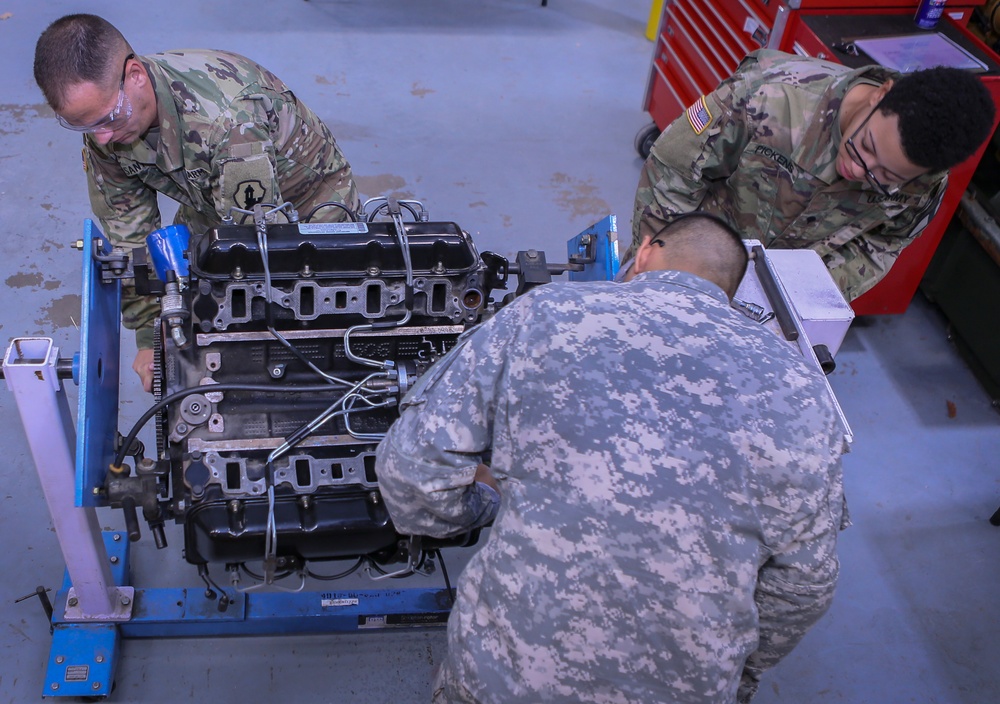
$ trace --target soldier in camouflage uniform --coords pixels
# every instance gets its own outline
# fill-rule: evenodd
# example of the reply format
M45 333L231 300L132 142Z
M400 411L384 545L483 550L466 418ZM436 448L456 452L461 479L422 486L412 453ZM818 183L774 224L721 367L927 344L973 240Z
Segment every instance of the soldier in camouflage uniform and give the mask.
M889 270L901 250L916 238L937 211L947 184L947 169L965 160L980 147L992 131L994 111L992 98L979 80L964 70L940 68L899 76L877 65L855 70L837 64L762 49L746 57L735 74L708 95L702 97L666 129L653 146L640 177L633 217L633 244L622 260L627 261L640 243L660 229L670 214L699 210L722 215L745 236L775 248L812 248L820 254L845 297L851 301L873 287Z
M553 284L530 291L476 329L419 380L403 402L400 418L378 448L377 471L383 496L397 529L408 534L448 536L488 523L496 510L493 480L501 500L488 540L463 570L448 628L448 652L435 681L434 702L604 702L729 704L751 700L762 672L786 655L829 606L838 572L836 544L844 513L840 458L844 440L822 377L785 341L728 306L746 265L746 252L735 233L703 217L688 217L639 247L631 282ZM489 456L490 472L479 465Z
M38 39L35 58L35 78L63 126L85 133L83 155L93 211L114 243L142 247L148 234L161 226L156 193L162 193L180 204L174 223L183 223L196 233L215 227L234 205L248 211L256 204L292 203L303 216L320 204L333 201L357 210L358 196L351 169L327 127L279 78L249 59L225 51L187 50L138 57L115 27L93 15L69 15L53 23ZM156 299L139 297L127 286L123 298L123 323L135 331L139 353L134 366L149 390L153 322L160 310ZM328 206L317 213L313 221L339 221L347 216L342 209Z

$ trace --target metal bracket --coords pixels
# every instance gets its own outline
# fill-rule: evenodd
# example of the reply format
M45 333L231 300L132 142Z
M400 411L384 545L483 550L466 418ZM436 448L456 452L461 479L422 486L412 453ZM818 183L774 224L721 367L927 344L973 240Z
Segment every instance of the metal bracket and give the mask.
M114 594L110 601L111 605L114 607L112 612L103 614L85 612L80 605L75 588L70 587L67 596L67 604L63 617L66 622L121 622L128 621L132 616L135 595L135 591L133 587L118 586L111 590Z
M614 280L620 267L618 247L617 220L615 215L609 215L567 241L567 250L569 262L583 266L578 270L569 272L569 281L607 281Z
M519 296L537 286L551 282L552 276L549 270L544 252L533 250L519 251L516 256L516 262L518 278L518 284L515 295Z

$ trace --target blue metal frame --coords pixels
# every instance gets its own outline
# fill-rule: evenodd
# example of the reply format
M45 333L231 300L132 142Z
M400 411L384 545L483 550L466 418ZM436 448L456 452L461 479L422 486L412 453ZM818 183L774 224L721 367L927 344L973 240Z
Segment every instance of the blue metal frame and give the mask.
M338 592L238 593L225 612L220 612L214 599L206 599L204 589L136 589L136 612L129 622L120 626L122 635L129 638L258 635L368 631L444 626L450 613L450 600L446 589L407 588L395 590L358 590Z
M76 446L76 506L105 506L98 491L103 486L107 469L114 456L114 443L118 427L121 287L117 281L102 284L100 263L93 258L95 240L102 254L110 253L110 245L92 221L87 219L84 225L83 250L84 254L81 323L81 345L78 381L80 388L78 400L78 430Z
M585 254L587 248L583 237L588 236L596 238L595 262L586 264L583 272L569 272L569 281L614 281L620 267L617 232L617 223L616 216L612 214L601 220L567 241L567 252L571 262L573 257Z

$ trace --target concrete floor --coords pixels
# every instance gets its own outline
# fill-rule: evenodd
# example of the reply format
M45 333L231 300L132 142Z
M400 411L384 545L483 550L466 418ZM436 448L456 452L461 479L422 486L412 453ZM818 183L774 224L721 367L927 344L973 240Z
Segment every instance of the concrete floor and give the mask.
M640 163L631 142L648 117L640 106L653 45L643 37L650 4L644 0L555 0L543 9L536 0L434 0L316 0L135 3L4 0L0 6L0 77L0 278L4 283L0 312L0 339L37 334L52 336L67 357L79 349L80 255L70 248L89 212L76 135L59 128L31 78L34 41L48 23L67 12L94 11L116 23L140 53L191 47L225 48L247 54L277 73L329 124L356 172L362 193L423 199L433 219L454 220L473 235L479 247L511 256L519 249L540 248L562 259L567 238L609 213L616 213L626 241ZM757 700L760 704L924 702L974 704L1000 700L1000 641L993 632L1000 619L1000 531L986 521L1000 503L1000 417L947 340L945 320L919 295L906 315L859 320L848 334L831 381L856 434L844 464L854 526L842 535L842 583L832 610L789 658L767 676ZM113 702L425 702L433 668L444 652L444 633L433 632L125 642ZM59 586L63 564L11 395L0 390L0 445L7 457L0 496L0 580L0 703L39 701L50 638L41 610L33 600L13 603L38 585ZM173 550L156 551L148 539L133 546L135 582L141 586L198 586L197 576L178 554L179 534L170 532ZM135 418L149 401L128 383L122 393L122 417ZM469 553L458 551L449 560L453 580ZM102 525L119 527L118 512L101 512Z

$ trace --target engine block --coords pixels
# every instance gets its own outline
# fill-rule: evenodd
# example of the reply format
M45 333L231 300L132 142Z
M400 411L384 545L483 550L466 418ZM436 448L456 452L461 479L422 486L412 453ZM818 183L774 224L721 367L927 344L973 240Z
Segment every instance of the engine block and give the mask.
M252 225L229 224L190 238L186 252L188 272L168 272L155 344L154 394L163 407L156 417L157 459L137 463L137 477L155 477L160 513L184 525L185 559L198 566L217 561L231 566L264 559L278 569L292 570L311 560L358 558L381 564L414 560L412 542L396 532L380 497L373 450L398 413L398 404L414 381L454 345L461 334L487 314L491 275L470 237L452 222L268 223L260 219ZM478 531L447 541L422 540L422 550L475 543ZM108 488L113 500L129 492L111 477ZM157 514L147 493L141 502L147 517Z

